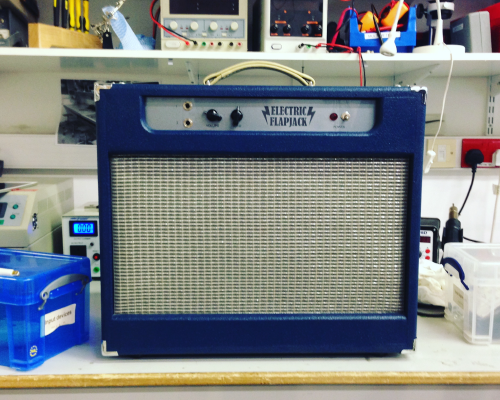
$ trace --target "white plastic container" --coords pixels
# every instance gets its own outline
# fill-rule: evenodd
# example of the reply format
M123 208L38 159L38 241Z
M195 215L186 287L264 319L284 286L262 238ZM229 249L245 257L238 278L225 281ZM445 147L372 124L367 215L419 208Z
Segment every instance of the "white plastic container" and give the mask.
M449 274L446 287L446 294L447 306L445 310L445 317L456 325L463 333L465 339L470 343L486 345L500 343L500 245L494 244L476 244L448 243L445 247L443 260L446 270Z

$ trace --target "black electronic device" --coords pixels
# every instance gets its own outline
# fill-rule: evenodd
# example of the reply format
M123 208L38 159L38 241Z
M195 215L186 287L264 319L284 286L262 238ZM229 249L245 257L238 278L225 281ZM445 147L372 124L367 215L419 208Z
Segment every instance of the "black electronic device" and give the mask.
M440 220L436 218L421 218L420 237L420 260L428 260L439 264L440 239L439 236L440 224ZM426 304L418 302L418 315L430 317L444 317L444 307L431 304Z
M440 239L439 235L440 225L440 220L436 218L421 218L420 237L420 259L432 260L435 264L439 262L439 257Z
M449 218L446 223L443 229L442 242L443 250L446 243L450 243L463 242L463 229L461 228L461 224L458 218L459 215L457 207L453 204L449 211Z

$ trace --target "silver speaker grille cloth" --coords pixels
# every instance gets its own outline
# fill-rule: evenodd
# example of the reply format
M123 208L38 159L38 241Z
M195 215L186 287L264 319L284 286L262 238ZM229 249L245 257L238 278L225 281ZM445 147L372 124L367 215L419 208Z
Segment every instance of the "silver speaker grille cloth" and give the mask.
M396 313L403 312L405 240L409 169L406 159L287 158L189 158L132 156L111 159L113 227L113 261L115 314L197 314Z

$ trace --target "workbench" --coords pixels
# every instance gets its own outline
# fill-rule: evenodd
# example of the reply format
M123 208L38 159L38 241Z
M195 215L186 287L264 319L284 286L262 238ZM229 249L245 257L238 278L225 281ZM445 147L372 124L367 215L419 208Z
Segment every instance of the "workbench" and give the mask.
M435 399L459 399L474 392L475 400L500 398L500 382L500 345L476 346L467 343L454 325L442 318L418 317L417 349L402 354L373 357L345 356L322 358L271 358L200 358L192 359L176 358L170 359L155 357L142 358L102 357L101 352L100 299L100 281L93 281L91 287L90 342L75 347L47 361L40 367L28 372L19 372L6 367L0 367L0 389L24 389L0 391L0 396L9 394L28 395L50 393L50 397L71 399L72 394L80 396L86 393L114 394L121 399L136 398L138 393L146 392L150 395L179 394L180 386L183 394L200 395L217 392L217 398L234 398L235 390L242 395L250 395L247 384L276 398L281 391L298 390L304 396L303 390L311 391L311 398L327 398L337 391L349 393L350 398L364 398L367 392L376 393L380 391L383 398L396 399L404 392L405 399L421 398L423 389L427 400ZM75 390L30 390L43 388L72 388ZM208 393L198 386L213 386ZM237 387L247 386L245 390L240 393ZM87 390L81 388L109 388ZM293 387L289 385L307 385Z

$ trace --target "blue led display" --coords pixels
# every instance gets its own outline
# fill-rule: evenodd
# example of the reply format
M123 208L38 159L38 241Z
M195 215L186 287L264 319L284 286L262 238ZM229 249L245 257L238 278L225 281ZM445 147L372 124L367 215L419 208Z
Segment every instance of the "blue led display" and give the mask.
M70 236L97 236L97 221L70 221Z

